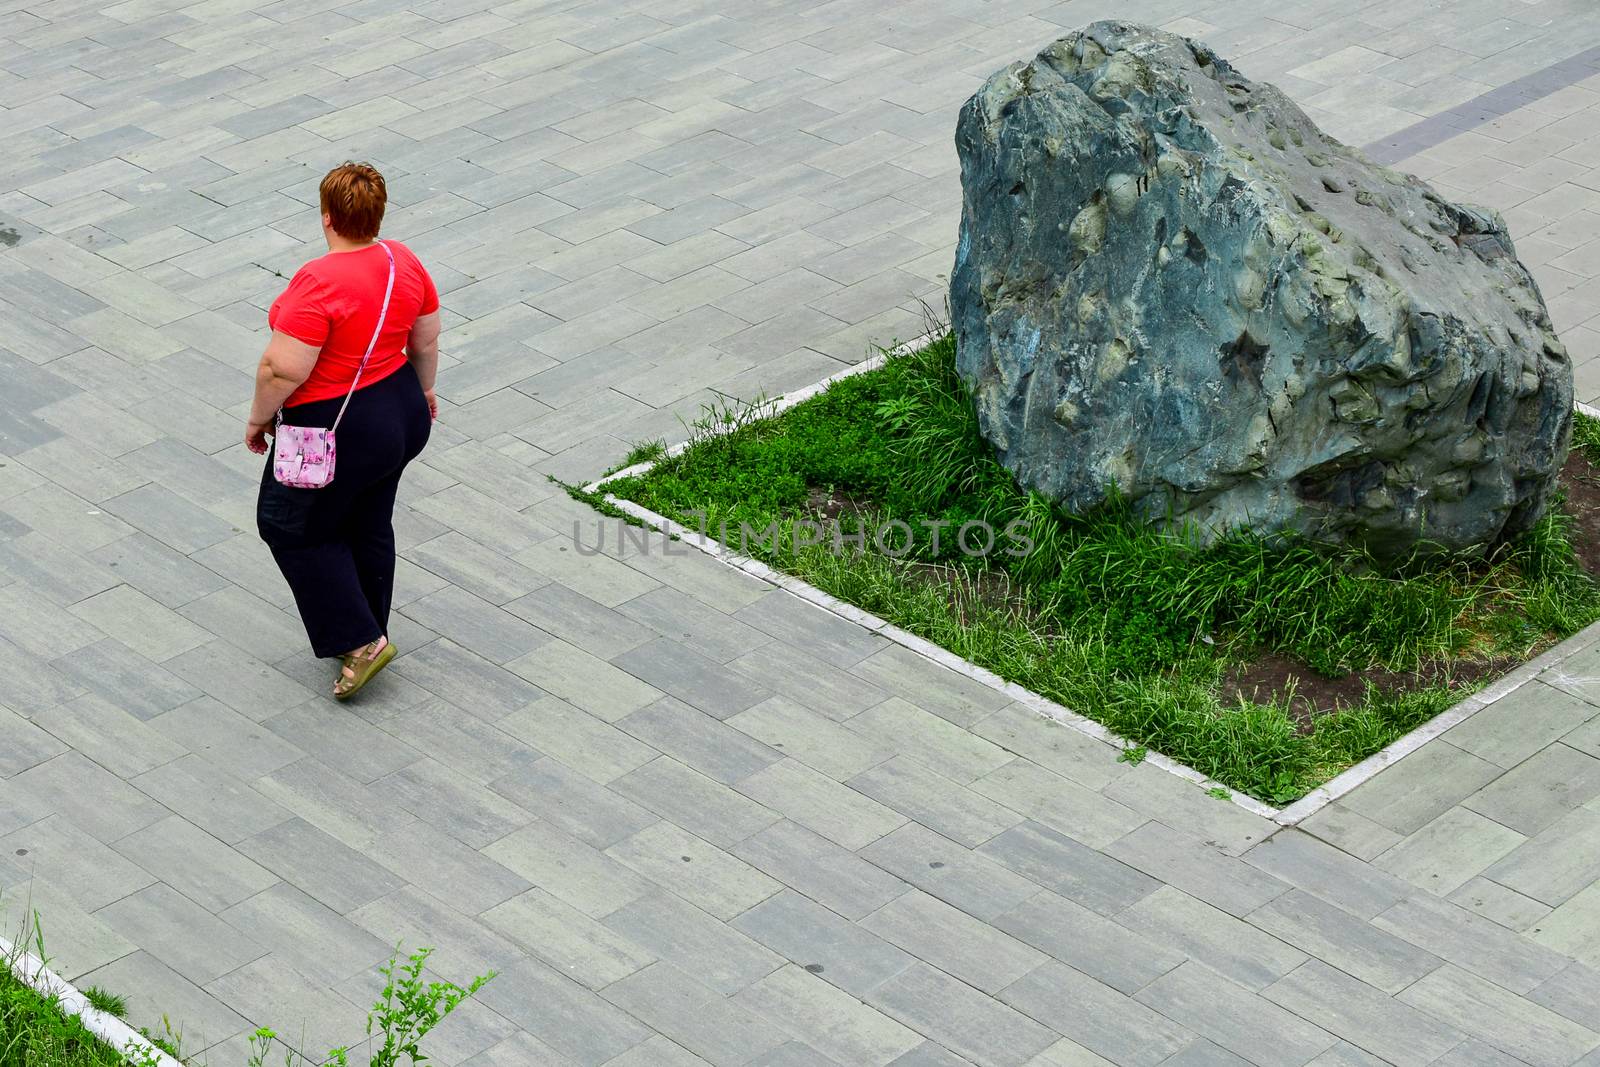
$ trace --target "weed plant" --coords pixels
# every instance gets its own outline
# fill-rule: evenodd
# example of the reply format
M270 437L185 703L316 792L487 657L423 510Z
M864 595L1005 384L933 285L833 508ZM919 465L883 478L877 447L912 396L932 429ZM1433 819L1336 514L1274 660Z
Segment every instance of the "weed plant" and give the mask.
M1273 803L1287 803L1435 715L1468 691L1443 681L1394 696L1369 688L1361 704L1319 716L1309 726L1292 716L1287 695L1272 704L1223 703L1217 694L1227 673L1267 651L1291 656L1327 677L1376 668L1400 671L1493 657L1522 657L1600 617L1600 589L1575 560L1565 516L1555 507L1528 535L1483 557L1435 557L1385 565L1356 549L1334 551L1291 538L1231 537L1204 548L1187 534L1157 531L1115 499L1089 515L1072 516L1016 484L979 433L973 406L954 369L954 339L950 335L916 352L889 359L882 368L844 380L781 415L763 419L732 409L710 411L692 427L690 447L645 473L608 484L607 490L711 535L1106 725L1137 746L1150 746L1235 789ZM864 552L853 541L807 545L795 526L813 521L818 491L845 504L838 521L847 533L869 530ZM972 520L1017 533L1014 556L998 550L977 560L963 554L950 534ZM927 522L944 524L941 544L920 536L900 559L873 549L871 533L894 519L922 532ZM1583 419L1574 439L1600 454L1600 426Z

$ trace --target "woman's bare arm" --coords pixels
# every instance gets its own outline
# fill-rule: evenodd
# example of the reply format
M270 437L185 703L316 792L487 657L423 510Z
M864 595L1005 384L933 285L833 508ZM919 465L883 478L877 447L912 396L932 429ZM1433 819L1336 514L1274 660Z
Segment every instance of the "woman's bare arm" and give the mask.
M265 437L276 413L283 403L309 376L316 363L320 350L287 334L274 331L258 366L253 400L245 435L246 444L253 452L264 453L267 447Z
M436 311L417 318L409 334L407 345L407 356L415 369L433 414L437 416L437 406L434 391L437 371L438 351L438 341L441 330L440 312Z

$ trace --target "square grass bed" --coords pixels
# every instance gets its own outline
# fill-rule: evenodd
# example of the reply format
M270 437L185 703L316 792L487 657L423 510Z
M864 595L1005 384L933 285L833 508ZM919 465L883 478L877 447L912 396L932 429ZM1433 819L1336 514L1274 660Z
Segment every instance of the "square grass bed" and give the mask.
M1600 616L1600 589L1583 561L1596 559L1600 492L1600 422L1578 415L1561 499L1529 534L1484 556L1440 558L1387 569L1359 551L1330 552L1305 542L1236 536L1206 548L1142 525L1117 503L1076 518L1017 486L979 435L973 408L954 369L955 340L948 335L920 349L888 357L879 368L845 378L782 413L763 417L758 408L711 410L693 424L688 448L669 457L659 443L637 448L628 461L657 460L648 470L607 481L602 490L695 529L1100 723L1135 745L1157 750L1244 794L1274 805L1287 805ZM1002 534L987 554L969 555L953 535L974 521ZM983 527L973 527L966 549L984 547ZM936 550L929 523L943 533Z

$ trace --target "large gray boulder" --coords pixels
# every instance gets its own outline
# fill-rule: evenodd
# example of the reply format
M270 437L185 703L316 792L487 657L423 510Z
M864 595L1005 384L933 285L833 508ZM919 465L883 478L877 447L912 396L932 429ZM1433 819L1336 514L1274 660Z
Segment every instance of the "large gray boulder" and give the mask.
M1450 203L1419 179L1386 169L1327 136L1274 86L1252 83L1201 44L1139 25L1101 21L994 75L962 108L957 135L965 200L951 295L960 371L975 397L982 430L1020 482L1080 512L1118 492L1149 520L1193 524L1204 542L1236 527L1362 544L1388 558L1418 547L1483 548L1529 527L1546 506L1571 433L1572 370L1531 276L1516 259L1503 222L1493 211Z

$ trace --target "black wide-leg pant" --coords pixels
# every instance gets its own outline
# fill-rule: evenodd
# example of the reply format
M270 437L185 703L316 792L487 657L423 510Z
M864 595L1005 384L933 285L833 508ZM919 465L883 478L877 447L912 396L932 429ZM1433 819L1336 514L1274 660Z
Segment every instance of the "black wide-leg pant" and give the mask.
M424 449L432 426L427 404L414 369L408 364L391 375L356 392L338 429L335 476L330 484L320 489L290 488L274 480L270 454L263 476L257 507L258 528L290 587L315 654L320 657L339 657L386 634L391 607L396 555L392 516L399 481L406 465ZM343 397L285 408L284 421L295 426L331 426Z

